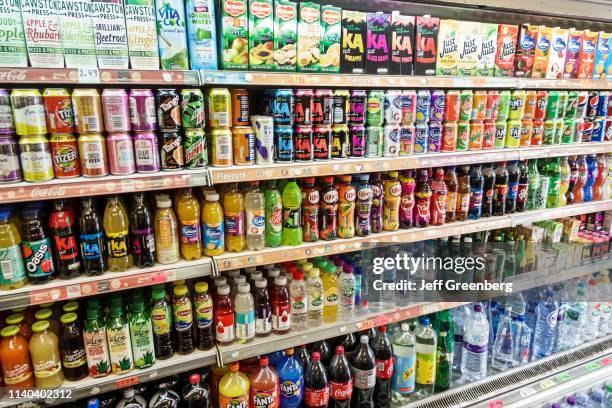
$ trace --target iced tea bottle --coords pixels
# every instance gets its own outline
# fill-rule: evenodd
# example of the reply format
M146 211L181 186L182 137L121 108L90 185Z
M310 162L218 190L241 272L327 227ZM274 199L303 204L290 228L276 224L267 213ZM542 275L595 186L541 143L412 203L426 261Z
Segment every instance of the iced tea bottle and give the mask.
M156 358L160 360L170 358L174 353L174 348L172 338L173 329L172 316L172 312L166 294L164 285L157 285L153 287L151 294L152 300L150 313L152 326L155 354Z
M179 250L178 228L176 216L172 208L172 202L168 196L163 194L156 197L157 205L157 210L155 215L154 226L155 238L157 257L157 261L162 264L168 264L176 262L180 259Z
M221 344L227 344L232 342L235 337L235 327L234 329L235 320L233 307L233 303L230 297L230 287L224 284L216 287L216 296L213 309L214 322L215 326L215 337L217 342Z
M204 242L204 255L209 256L214 256L223 254L225 251L225 242L224 219L223 209L219 201L219 195L215 192L205 194L205 202L202 208L203 238Z
M124 208L122 203L116 195L109 198L104 213L104 223L105 237L107 246L108 264L110 271L124 271L132 265L132 258L129 252L129 245L128 241L129 227L127 213Z
M0 333L2 340L0 343L0 361L5 386L9 389L21 389L34 388L35 384L28 343L26 339L21 335L17 326L6 326Z
M344 175L337 178L338 184L338 238L353 238L355 234L355 226L354 222L355 214L355 208L356 190L354 186L350 184L353 176L348 175Z
M208 350L214 346L213 321L213 303L208 290L208 283L204 282L198 282L195 286L194 306L196 317L196 335L196 343L198 348L202 350Z
M304 185L302 189L302 217L303 239L304 242L316 242L319 238L319 210L320 196L318 187L314 185L315 181L314 177L304 178Z
M337 238L337 223L338 201L338 192L337 188L333 183L333 177L330 176L321 178L322 185L320 191L319 225L319 235L322 240L332 240Z
M62 385L64 378L61 365L61 360L58 343L58 338L54 333L49 330L49 321L39 321L34 324L32 328L34 333L29 343L29 347L34 373L36 388L56 388Z
M193 309L188 289L186 285L174 286L173 293L173 316L174 326L176 333L176 338L177 352L180 354L188 354L192 352L194 348L194 342Z
M399 212L401 200L401 194L402 190L400 182L398 180L398 171L390 171L383 183L384 188L383 199L383 231L393 231L398 229L399 225Z
M240 252L244 250L246 245L245 234L245 208L243 195L238 189L237 183L233 183L229 186L229 190L224 194L223 199L224 220L225 228L225 244L227 252Z
M193 194L191 188L185 188L181 196L177 199L177 210L180 227L180 251L183 258L187 260L192 260L199 259L202 254L202 239L200 223L200 206L198 201Z

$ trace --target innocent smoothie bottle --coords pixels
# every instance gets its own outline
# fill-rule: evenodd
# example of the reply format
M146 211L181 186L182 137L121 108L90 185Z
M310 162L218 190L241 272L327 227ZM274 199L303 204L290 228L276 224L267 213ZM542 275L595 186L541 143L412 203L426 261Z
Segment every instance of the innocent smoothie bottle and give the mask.
M390 171L387 178L383 183L384 188L383 199L383 231L393 231L398 229L399 225L399 211L401 200L401 194L402 190L400 182L398 180L398 171Z
M2 366L3 378L7 388L12 389L34 388L34 381L33 370L30 361L30 357L28 343L24 337L20 334L18 326L6 326L0 333L2 340L0 344L0 362Z
M205 194L205 202L202 208L203 236L204 244L204 254L208 256L214 256L223 254L225 250L225 242L224 219L223 209L219 202L219 195L215 192L211 192Z
M350 184L353 176L347 175L338 177L338 198L339 202L338 209L338 238L352 238L355 234L355 226L354 222L356 191L354 186Z
M116 196L109 198L105 209L103 222L107 246L108 264L110 271L124 271L132 265L132 258L129 252L129 247L128 243L129 237L128 217L122 203Z
M229 372L222 377L219 386L219 407L229 407L233 406L240 407L249 407L249 392L250 384L246 375L239 371L239 362L234 362L229 365Z
M245 210L243 194L239 191L236 183L233 183L223 197L223 204L225 227L225 242L226 250L230 252L239 252L244 250L246 244L244 226Z
M200 259L202 252L202 238L200 224L200 206L198 201L193 194L191 188L186 188L183 193L177 201L177 210L180 227L180 251L183 258L189 260Z
M323 287L323 321L327 323L335 322L337 320L338 312L338 306L339 284L335 265L328 264L322 277Z
M0 263L0 289L7 290L22 287L27 281L27 279L21 247L21 237L17 228L11 219L12 213L10 209L5 207L0 209L0 258L3 262Z
M157 261L162 264L168 264L176 262L180 259L179 250L179 244L177 220L174 212L171 207L172 203L170 199L167 195L162 194L157 196L157 210L155 216L154 226L156 247L157 251Z
M58 339L56 335L49 330L49 321L40 321L35 323L32 327L34 333L29 343L30 352L35 378L35 384L37 388L56 388L62 385L64 378L62 371L60 354L58 346Z

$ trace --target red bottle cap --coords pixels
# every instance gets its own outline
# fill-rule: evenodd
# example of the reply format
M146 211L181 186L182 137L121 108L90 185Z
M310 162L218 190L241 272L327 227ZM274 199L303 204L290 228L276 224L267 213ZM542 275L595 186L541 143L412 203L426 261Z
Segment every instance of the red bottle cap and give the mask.
M201 378L199 374L195 373L196 374L192 374L189 378L189 383L193 385L197 384L200 382L200 378Z
M344 353L344 347L340 345L336 347L336 354L339 355L343 355Z
M292 275L294 280L303 280L304 276L304 273L301 271L298 270L294 271Z
M269 363L268 357L261 357L259 361L261 367L267 367Z
M387 328L384 324L383 326L379 326L378 328L379 332L385 333L387 332Z
M313 352L311 356L313 362L314 361L320 361L320 353L318 352Z

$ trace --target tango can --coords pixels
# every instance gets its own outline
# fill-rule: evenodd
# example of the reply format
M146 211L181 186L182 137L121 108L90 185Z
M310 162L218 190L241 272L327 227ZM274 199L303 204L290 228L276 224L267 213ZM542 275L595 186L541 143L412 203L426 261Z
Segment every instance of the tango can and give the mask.
M450 90L446 92L445 105L445 109L444 120L448 122L455 122L459 120L459 116L461 107L461 94L459 90Z
M169 171L182 169L184 166L184 152L181 134L177 131L162 131L160 137L160 143L161 169Z
M166 131L179 131L181 124L180 99L176 89L158 89L156 92L157 120L159 128Z
M447 121L443 123L441 150L443 152L452 152L456 151L457 137L458 125L456 121Z

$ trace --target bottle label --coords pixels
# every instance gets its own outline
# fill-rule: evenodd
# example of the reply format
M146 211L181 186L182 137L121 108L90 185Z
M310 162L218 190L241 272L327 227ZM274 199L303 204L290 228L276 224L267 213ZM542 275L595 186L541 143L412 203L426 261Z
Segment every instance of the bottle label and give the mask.
M330 398L335 401L345 400L349 400L351 398L353 387L352 381L348 381L343 383L333 382L335 381L330 381L329 386L330 384Z
M517 199L521 202L526 202L528 197L528 191L529 185L527 184L519 184L518 187Z
M369 389L374 388L376 381L376 367L368 370L363 370L355 368L351 364L351 372L353 376L353 384L355 388L364 389Z
M244 313L238 312L235 313L236 317L236 324L235 322L236 330L236 337L239 339L249 339L255 337L255 315L254 310L250 310Z
M319 311L323 309L323 293L319 292L315 294L311 293L309 295L309 310L313 312Z
M212 300L207 299L205 300L195 300L194 303L196 313L197 327L200 328L207 328L211 326L213 321L213 307Z
M185 299L178 302L175 301L173 308L174 320L174 325L177 331L183 331L190 330L193 324L193 314L192 307L191 303L189 299Z
M511 200L515 200L517 196L518 190L518 182L509 182L508 187L508 191L507 198Z
M376 360L376 377L382 379L391 379L393 372L393 358L385 360Z
M273 305L272 310L272 326L274 330L278 330L280 331L289 329L291 325L291 315L290 304L284 305Z
M263 212L258 212L246 211L247 231L247 235L260 236L264 234L265 230L265 217Z
M125 232L113 233L106 233L108 253L109 258L125 258L128 254L128 235L126 230Z
M234 327L234 313L214 313L216 340L220 342L228 342L233 340L235 336Z
M459 212L462 213L467 213L469 210L470 198L469 194L460 194L458 195L459 199Z
M283 209L283 227L289 229L295 229L300 228L301 224L301 207L287 207Z
M282 216L283 218L282 209L282 205L277 205L275 206L273 205L266 208L266 220L271 231L277 234L282 231Z
M256 318L255 323L256 333L268 333L272 330L271 315L271 307L269 304L265 304L265 305L257 307L255 311Z
M80 234L81 249L81 253L84 259L94 261L101 259L102 255L103 236L102 232L91 234Z
M89 373L89 375L95 378L104 376L110 373L110 368L109 354L107 342L106 333L104 329L99 329L97 330L84 330L83 337Z
M248 393L237 396L226 396L220 393L219 398L219 408L245 408L249 407L249 397Z
M169 307L153 306L151 310L151 316L152 326L153 332L157 335L165 335L170 333L171 320L170 311Z
M250 406L252 408L271 408L279 406L279 402L278 387L274 387L269 389L257 389L251 385L250 392L250 397L251 401Z
M302 391L303 385L302 380L303 379L299 378L295 381L289 380L281 380L279 388L280 392L281 406L298 406L291 404L296 404L300 402L302 398Z
M195 245L201 243L200 230L201 232L199 221L197 220L190 220L186 221L180 221L181 243L184 245Z
M33 277L43 277L53 273L54 269L51 252L51 246L49 238L45 238L37 241L22 241L21 247L28 276Z
M338 305L338 289L335 285L324 290L324 307L333 307Z
M112 371L114 374L126 372L132 369L133 366L132 357L130 346L130 339L128 325L117 328L107 328L107 334Z
M413 393L415 387L415 382L416 360L415 356L413 355L407 357L395 355L394 360L394 364L392 380L392 389L397 392L403 394Z
M153 346L153 338L150 320L148 320L141 322L131 322L130 325L131 339L133 354L134 365L140 369L152 366L155 362L155 354Z
M142 228L144 229L132 230L131 233L132 237L131 244L131 254L138 255L145 254L147 255L155 253L155 240L152 228Z
M9 385L18 384L27 380L33 375L31 367L28 363L13 364L8 367L4 370L4 379L5 384Z
M21 250L18 244L13 246L4 248L0 248L0 266L1 278L0 283L5 285L17 282L23 281L26 276Z
M152 141L148 140L138 139L134 141L135 158L139 166L153 166L156 162L153 157L152 152L156 151L153 145Z
M209 224L203 224L204 234L204 248L212 250L223 249L225 244L224 243L224 225L222 221L221 223Z
M417 353L416 358L416 367L417 365L415 383L426 385L434 383L435 377L435 368L436 358L435 354L425 354Z
M352 279L345 279L340 282L340 290L341 290L339 302L340 306L346 309L350 309L354 308L355 302L355 287L354 283Z
M77 348L63 353L62 358L62 363L65 368L76 368L81 366L87 364L86 358L86 354L84 348Z
M172 251L176 243L175 238L175 231L176 226L174 221L168 213L161 213L158 218L158 232L159 250L160 252L167 251Z
M307 303L304 301L306 300L304 296L301 297L292 299L291 307L291 311L292 315L296 316L297 314L298 316L305 315L307 312Z
M446 206L447 212L451 213L455 213L456 212L457 202L457 194L456 192L448 191L446 198Z
M473 189L471 192L471 208L480 208L482 205L483 191L479 189Z
M507 184L496 184L495 187L495 198L496 200L500 200L504 199L505 200L508 193L509 188Z
M237 213L233 213L225 212L225 231L227 236L242 236L244 233L244 212Z
M324 389L315 390L310 388L305 388L305 397L304 402L306 406L313 407L327 407L329 400L329 388L325 387Z
M39 379L43 378L47 378L56 375L61 369L61 362L58 360L40 360L36 361L33 361L34 376Z

